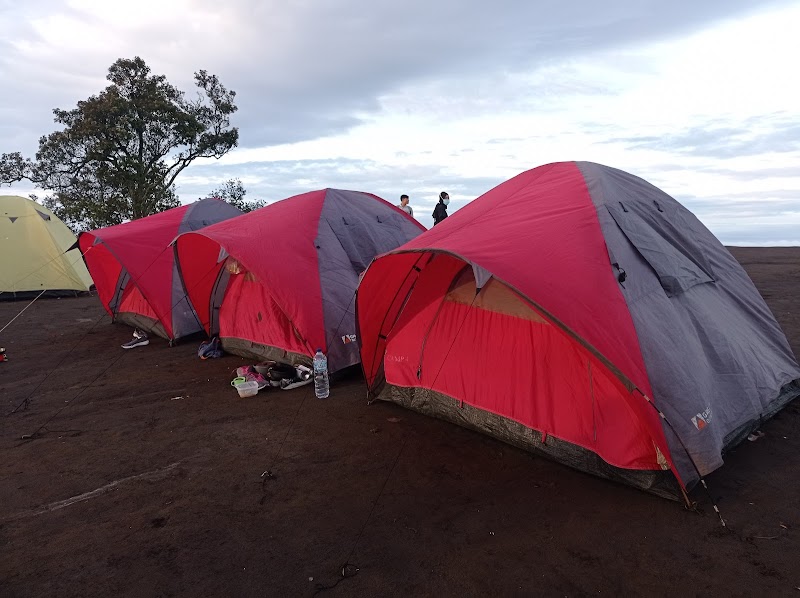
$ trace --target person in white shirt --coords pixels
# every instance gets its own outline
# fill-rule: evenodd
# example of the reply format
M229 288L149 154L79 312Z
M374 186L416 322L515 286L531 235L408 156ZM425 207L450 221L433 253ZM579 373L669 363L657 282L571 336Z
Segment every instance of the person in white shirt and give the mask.
M408 214L412 217L414 216L413 212L413 208L409 204L409 195L403 194L400 198L400 203L399 207Z

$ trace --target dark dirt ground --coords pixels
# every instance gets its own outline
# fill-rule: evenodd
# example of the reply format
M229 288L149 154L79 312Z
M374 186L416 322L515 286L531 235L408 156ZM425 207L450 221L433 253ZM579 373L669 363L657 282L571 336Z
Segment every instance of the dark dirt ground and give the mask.
M337 581L342 562L354 563L359 572L324 594L368 596L522 595L535 596L641 595L652 596L800 596L800 405L797 401L764 426L765 437L739 446L707 481L730 528L724 531L702 492L692 493L704 513L688 512L679 504L566 468L473 432L384 403L366 406L364 385L357 374L335 385L328 400L315 400L311 388L267 392L242 400L229 385L231 370L244 362L236 356L202 362L195 356L196 340L171 348L158 339L145 348L123 352L118 346L130 338L130 328L109 324L95 297L38 301L1 336L12 361L0 365L0 596L305 596ZM754 279L791 341L795 352L800 354L800 248L732 249ZM0 302L0 325L8 321L25 304ZM5 415L32 393L29 409ZM45 425L32 440L20 440ZM262 483L265 469L275 475Z

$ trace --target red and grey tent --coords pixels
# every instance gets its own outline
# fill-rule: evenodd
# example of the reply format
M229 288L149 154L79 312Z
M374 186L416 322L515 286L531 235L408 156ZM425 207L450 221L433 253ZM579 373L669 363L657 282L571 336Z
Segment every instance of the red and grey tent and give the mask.
M177 275L171 243L179 233L198 229L243 214L240 210L221 200L209 198L129 222L84 233L79 236L79 245L103 306L114 319L158 335L171 341L201 330Z
M516 445L548 455L574 467L678 499L702 477L722 465L722 455L800 393L800 370L782 331L742 267L697 218L667 194L639 178L616 169L583 161L544 165L507 180L449 217L446 221L398 249L375 260L364 275L356 296L362 363L370 394L482 431Z
M355 333L354 294L361 274L375 256L400 246L426 229L403 211L375 195L354 191L325 189L294 196L236 218L178 237L175 242L175 252L183 282L202 325L210 336L218 336L225 350L242 356L308 363L318 347L327 353L329 370L333 372L358 363L359 357Z

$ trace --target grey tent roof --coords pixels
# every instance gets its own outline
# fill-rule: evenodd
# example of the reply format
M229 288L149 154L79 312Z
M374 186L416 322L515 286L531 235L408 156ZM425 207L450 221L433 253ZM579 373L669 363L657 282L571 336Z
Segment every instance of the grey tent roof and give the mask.
M621 289L633 319L657 407L668 417L663 428L677 469L687 487L722 464L724 452L794 398L800 390L794 381L800 379L800 368L778 323L741 265L720 242L688 209L664 192L640 178L617 169L588 162L578 162L595 205L611 262L626 273Z

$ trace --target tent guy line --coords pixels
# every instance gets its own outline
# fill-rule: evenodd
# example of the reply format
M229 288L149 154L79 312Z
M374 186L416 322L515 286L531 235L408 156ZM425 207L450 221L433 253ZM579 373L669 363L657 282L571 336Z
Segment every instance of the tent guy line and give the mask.
M25 280L33 276L51 264L62 273L67 274L68 270L60 266L55 262L76 248L75 247L71 247L56 255L47 262L16 281L9 286L15 287ZM76 259L68 262L69 266L74 268L78 263L83 261L85 253L78 251L78 255ZM0 295L14 291L0 290ZM50 289L45 289L46 291Z
M46 373L44 377L40 379L38 383L25 399L14 408L7 416L14 415L24 404L26 409L30 402L31 397L53 372L55 372L66 359L75 349L80 343L102 319L109 315L103 312L100 317L93 323L64 356L53 368ZM174 304L177 305L185 299L187 295L184 295ZM82 389L81 392L93 384L95 379Z
M39 380L37 384L25 398L13 409L6 415L9 417L19 411L23 406L26 410L30 404L30 400L34 394L41 386L66 360L70 356L71 356L77 347L88 335L102 319L108 316L103 312L93 323L64 354L55 366L45 373Z
M398 463L411 433L406 432L398 450L397 454L377 495L373 501L369 512L363 523L359 532L345 560L339 567L339 577L336 582L328 586L321 584L317 584L317 588L314 595L334 588L342 581L354 576L359 572L359 568L350 561L364 533L377 505L384 493L390 479Z
M43 289L40 293L0 330L0 334L7 329L6 328L34 303L48 291L48 289ZM15 287L21 282L31 276L32 276L45 267L63 255L62 253L53 258L46 264L42 266L33 272L15 282L12 286ZM77 259L70 263L71 266L75 266L79 261L83 260L84 254L80 253ZM0 295L9 291L4 291L0 290ZM68 249L63 253L67 253L71 249ZM92 293L90 290L86 292Z
M18 313L1 329L0 328L0 333L4 332L13 322L17 319L43 295L47 292L47 289L44 289L31 301Z
M68 401L62 406L30 434L21 435L21 440L25 441L29 441L37 439L39 434L42 430L46 430L46 426L69 406L77 402L83 394L89 388L129 352L123 351L115 358L88 383L84 386Z
M107 314L103 312L93 323L63 356L61 360L42 377L40 378L38 383L30 393L11 411L6 416L11 416L24 406L26 410L30 404L30 400L33 395L41 386L64 362L72 353L75 349L88 335ZM87 253L93 248L89 247L86 251ZM167 249L165 247L161 253ZM145 269L145 273L149 267ZM81 391L85 390L85 386Z

